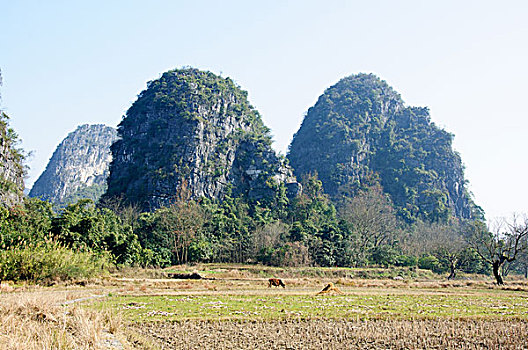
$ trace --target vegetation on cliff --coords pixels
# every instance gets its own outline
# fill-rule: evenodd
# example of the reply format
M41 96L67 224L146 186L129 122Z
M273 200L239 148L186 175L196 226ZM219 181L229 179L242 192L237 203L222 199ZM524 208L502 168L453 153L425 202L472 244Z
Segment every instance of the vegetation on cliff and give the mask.
M146 211L169 205L175 201L179 190L185 185L194 199L202 197L213 199L222 198L230 189L234 193L257 198L264 197L273 186L292 178L291 171L283 166L283 161L277 157L271 147L271 138L258 113L248 102L246 92L237 87L231 79L191 68L167 71L158 79L149 83L130 108L118 127L120 139L112 146L113 160L111 164L106 199L121 197L127 203L135 203Z
M396 207L399 215L409 223L420 219L430 221L446 221L450 216L467 219L478 217L481 213L468 194L460 156L452 147L453 135L431 123L428 108L406 107L401 98L388 84L371 74L359 74L345 78L326 90L313 107L309 109L299 130L292 140L288 156L297 176L302 177L308 174L318 174L326 192L338 203L353 197L363 189L379 183L384 192L388 194Z

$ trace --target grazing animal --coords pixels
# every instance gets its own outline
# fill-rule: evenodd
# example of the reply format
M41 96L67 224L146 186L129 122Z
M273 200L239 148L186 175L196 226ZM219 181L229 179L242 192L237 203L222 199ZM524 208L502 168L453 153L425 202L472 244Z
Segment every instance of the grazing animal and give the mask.
M282 286L284 289L285 287L285 285L281 279L274 278L270 278L268 284L268 288L272 288L270 287L275 286L277 287Z

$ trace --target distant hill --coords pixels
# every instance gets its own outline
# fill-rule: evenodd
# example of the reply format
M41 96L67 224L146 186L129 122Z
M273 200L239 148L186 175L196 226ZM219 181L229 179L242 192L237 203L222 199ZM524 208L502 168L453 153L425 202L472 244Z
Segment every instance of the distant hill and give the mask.
M29 196L36 197L49 201L60 207L64 206L82 198L89 198L97 201L106 189L106 179L108 175L108 169L111 158L110 147L117 137L117 132L114 128L103 125L86 125L80 126L66 137L56 148L45 170L40 176L31 189Z
M346 77L325 91L314 106L310 108L300 128L294 137L290 146L288 157L299 178L310 174L317 174L328 194L337 202L354 196L358 191L378 182L396 205L401 216L410 221L420 218L431 221L444 219L451 215L462 218L471 218L479 211L468 194L460 155L452 147L453 135L431 123L428 108L406 107L400 96L386 82L371 74L360 74Z
M190 68L167 71L158 79L149 83L130 108L118 128L120 138L112 147L113 156L105 199L120 198L127 203L136 203L144 210L151 210L171 204L184 192L191 198L202 198L221 199L227 194L240 195L252 200L264 200L273 196L283 188L293 197L299 189L291 170L273 151L268 128L263 123L259 114L248 102L247 93L236 86L230 78L223 78L212 73Z

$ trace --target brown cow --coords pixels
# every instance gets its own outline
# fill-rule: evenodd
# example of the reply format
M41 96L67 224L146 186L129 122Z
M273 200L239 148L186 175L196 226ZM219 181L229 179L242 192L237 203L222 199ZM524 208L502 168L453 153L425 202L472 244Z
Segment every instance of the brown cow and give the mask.
M282 286L284 289L285 287L285 285L281 279L273 278L271 278L269 279L268 288L272 288L270 287L275 286L277 287Z

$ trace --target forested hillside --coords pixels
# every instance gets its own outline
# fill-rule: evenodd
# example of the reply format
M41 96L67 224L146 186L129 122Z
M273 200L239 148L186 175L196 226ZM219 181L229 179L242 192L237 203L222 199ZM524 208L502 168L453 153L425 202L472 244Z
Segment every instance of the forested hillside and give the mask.
M121 198L127 203L135 203L145 210L151 210L174 203L182 190L188 191L191 198L221 199L229 192L251 199L264 200L273 197L282 186L294 196L298 190L298 185L290 170L271 148L271 138L258 113L248 102L247 93L236 86L230 78L223 78L212 73L190 68L166 72L157 80L148 83L147 89L142 92L130 108L118 128L120 139L112 146L113 160L111 164L106 199Z
M309 174L317 174L325 190L336 203L352 198L360 191L379 183L384 192L389 194L400 216L409 222L419 219L430 221L446 221L450 216L469 219L481 214L468 194L460 156L452 147L453 135L431 123L428 108L407 107L399 95L386 82L371 74L359 74L344 78L324 92L313 107L309 109L299 130L292 140L288 156L297 176L301 178Z

